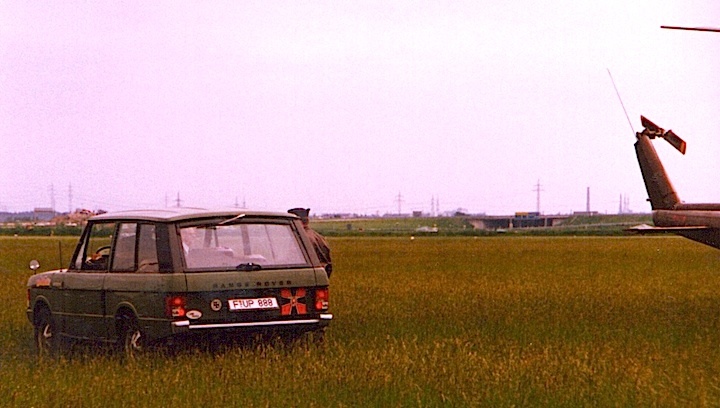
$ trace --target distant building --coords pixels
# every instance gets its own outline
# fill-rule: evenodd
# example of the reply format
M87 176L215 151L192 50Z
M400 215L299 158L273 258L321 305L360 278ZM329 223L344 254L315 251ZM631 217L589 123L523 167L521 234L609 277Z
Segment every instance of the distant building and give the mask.
M515 218L520 219L534 219L540 217L540 213L538 212L516 212L515 214Z
M55 217L56 213L54 209L50 208L34 208L33 213L33 220L38 221L49 221Z
M474 229L489 230L520 228L552 227L560 225L569 217L565 215L549 215L551 216L542 215L537 212L518 212L513 216L485 216L471 217L467 218L468 222L473 225Z
M584 216L589 217L596 216L599 214L598 211L575 211L574 213L573 211L573 216Z

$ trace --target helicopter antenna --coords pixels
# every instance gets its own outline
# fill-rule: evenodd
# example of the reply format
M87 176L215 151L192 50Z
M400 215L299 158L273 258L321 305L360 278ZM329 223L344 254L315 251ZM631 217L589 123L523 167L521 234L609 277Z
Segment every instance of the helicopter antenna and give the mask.
M661 28L666 29L683 30L694 31L715 32L720 32L720 28L698 27L691 27L671 26L661 26Z
M626 118L633 133L633 135L636 133L633 126L619 93L614 80L610 71L609 68L606 68L614 88L617 95L622 108L625 114Z

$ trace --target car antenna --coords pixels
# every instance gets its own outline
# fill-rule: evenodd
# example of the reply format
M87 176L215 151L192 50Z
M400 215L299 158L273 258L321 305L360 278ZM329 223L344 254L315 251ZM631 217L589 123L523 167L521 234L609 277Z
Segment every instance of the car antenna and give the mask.
M609 69L607 67L607 71L612 83L622 108L633 133L634 134L636 133L628 114L622 100L611 73Z
M246 216L245 212L240 214L234 217L223 221L217 224L220 225L224 225L237 220Z

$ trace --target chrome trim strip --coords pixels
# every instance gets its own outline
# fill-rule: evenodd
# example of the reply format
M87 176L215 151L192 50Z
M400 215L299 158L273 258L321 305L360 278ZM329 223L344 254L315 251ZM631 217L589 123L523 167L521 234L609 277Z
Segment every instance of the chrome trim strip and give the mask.
M303 320L296 320L276 321L254 322L229 323L207 324L196 324L190 325L188 321L173 322L173 325L178 326L188 326L190 330L197 329L205 329L228 328L253 327L268 326L287 325L310 324L315 324L320 323L321 319L307 319Z
M327 313L329 314L321 314L320 317L321 320L332 320L333 318L333 314Z

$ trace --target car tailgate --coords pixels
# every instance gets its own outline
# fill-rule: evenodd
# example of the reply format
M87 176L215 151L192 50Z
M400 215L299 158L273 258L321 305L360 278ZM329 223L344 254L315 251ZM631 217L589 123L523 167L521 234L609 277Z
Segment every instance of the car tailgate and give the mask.
M190 328L202 326L208 328L263 326L282 321L286 324L292 324L294 320L300 322L318 317L320 313L327 310L327 302L323 309L316 304L317 289L327 289L327 277L320 268L299 268L297 269L242 272L235 271L227 272L195 272L186 274L188 290L185 301L185 316L188 320Z

